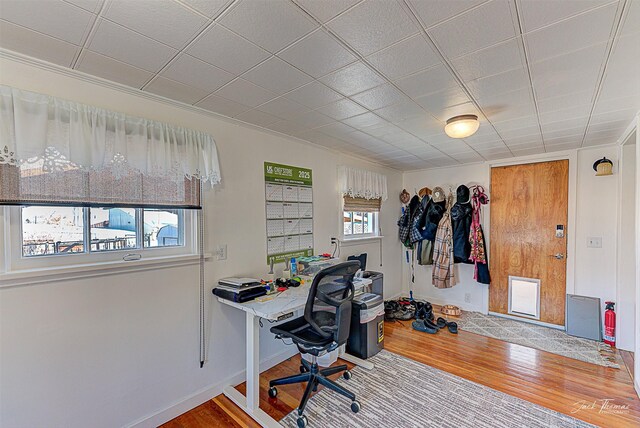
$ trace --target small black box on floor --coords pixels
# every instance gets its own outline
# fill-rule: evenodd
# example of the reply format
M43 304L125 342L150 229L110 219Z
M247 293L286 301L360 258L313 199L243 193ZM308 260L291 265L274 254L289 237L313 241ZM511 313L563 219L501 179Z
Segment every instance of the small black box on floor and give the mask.
M370 293L365 293L358 296L354 297L352 304L352 310L350 334L347 344L347 352L359 358L366 359L373 356L384 348L384 308L383 299L381 295Z

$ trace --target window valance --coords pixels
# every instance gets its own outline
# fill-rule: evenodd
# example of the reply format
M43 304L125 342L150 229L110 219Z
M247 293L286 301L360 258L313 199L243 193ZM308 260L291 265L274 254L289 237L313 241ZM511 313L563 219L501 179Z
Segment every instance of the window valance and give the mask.
M0 85L0 204L43 204L55 202L90 205L174 206L200 207L200 181L215 185L221 181L216 145L212 137L205 133L44 95Z
M341 194L354 198L362 198L367 200L374 199L379 199L384 202L387 198L387 179L385 175L365 170L356 169L344 166L339 166L339 182Z

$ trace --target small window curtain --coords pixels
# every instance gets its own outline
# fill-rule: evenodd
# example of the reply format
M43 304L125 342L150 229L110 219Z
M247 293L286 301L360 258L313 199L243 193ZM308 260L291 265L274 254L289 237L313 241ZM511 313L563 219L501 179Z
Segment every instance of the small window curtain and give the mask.
M340 192L343 196L344 200L344 211L369 212L376 212L380 211L381 205L387 198L387 180L385 175L365 170L356 169L344 166L339 166L339 178Z
M204 133L154 121L0 85L0 205L63 205L201 208L201 184L215 185L220 182L220 172L216 146L211 136Z

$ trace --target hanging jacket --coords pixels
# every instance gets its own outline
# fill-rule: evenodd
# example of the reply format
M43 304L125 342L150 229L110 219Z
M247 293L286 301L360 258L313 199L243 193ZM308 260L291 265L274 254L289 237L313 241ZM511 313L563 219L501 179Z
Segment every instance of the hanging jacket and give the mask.
M472 207L470 203L463 204L459 203L455 203L451 210L451 217L453 233L453 241L454 263L474 263L469 260L471 252L471 245L469 239L469 234L471 229L472 219Z
M452 195L450 194L446 202L447 209L439 223L434 244L433 257L432 284L438 288L449 288L455 285L455 279L453 267L454 262L453 258L453 234L450 217L451 213Z
M480 221L481 205L488 203L488 199L481 186L474 186L473 190L472 205L472 223L469 237L469 241L471 249L469 260L474 263L475 267L474 272L474 279L478 282L484 284L490 284L491 280L486 253L486 245L482 226Z

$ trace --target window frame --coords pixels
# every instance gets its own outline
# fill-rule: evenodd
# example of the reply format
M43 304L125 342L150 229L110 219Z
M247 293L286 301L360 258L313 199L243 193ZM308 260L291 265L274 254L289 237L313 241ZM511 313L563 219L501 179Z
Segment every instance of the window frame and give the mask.
M341 217L341 228L340 235L344 241L377 238L380 236L379 231L379 211L370 212L372 215L372 232L366 233L353 234L353 220L354 214L360 211L345 211L343 207ZM352 230L352 234L345 234L344 229L344 218L346 213L351 213ZM367 212L362 213L367 215Z
M144 237L142 207L136 208L136 224L137 248L132 248L102 251L90 251L90 228L89 207L83 207L83 245L86 250L81 253L57 254L46 254L35 256L23 256L22 239L22 219L21 210L23 206L4 206L5 272L25 271L43 269L52 269L88 265L111 264L118 262L132 263L141 260L171 257L197 255L197 223L195 210L182 209L182 216L183 228L182 234L183 240L182 245L159 247L144 247Z

